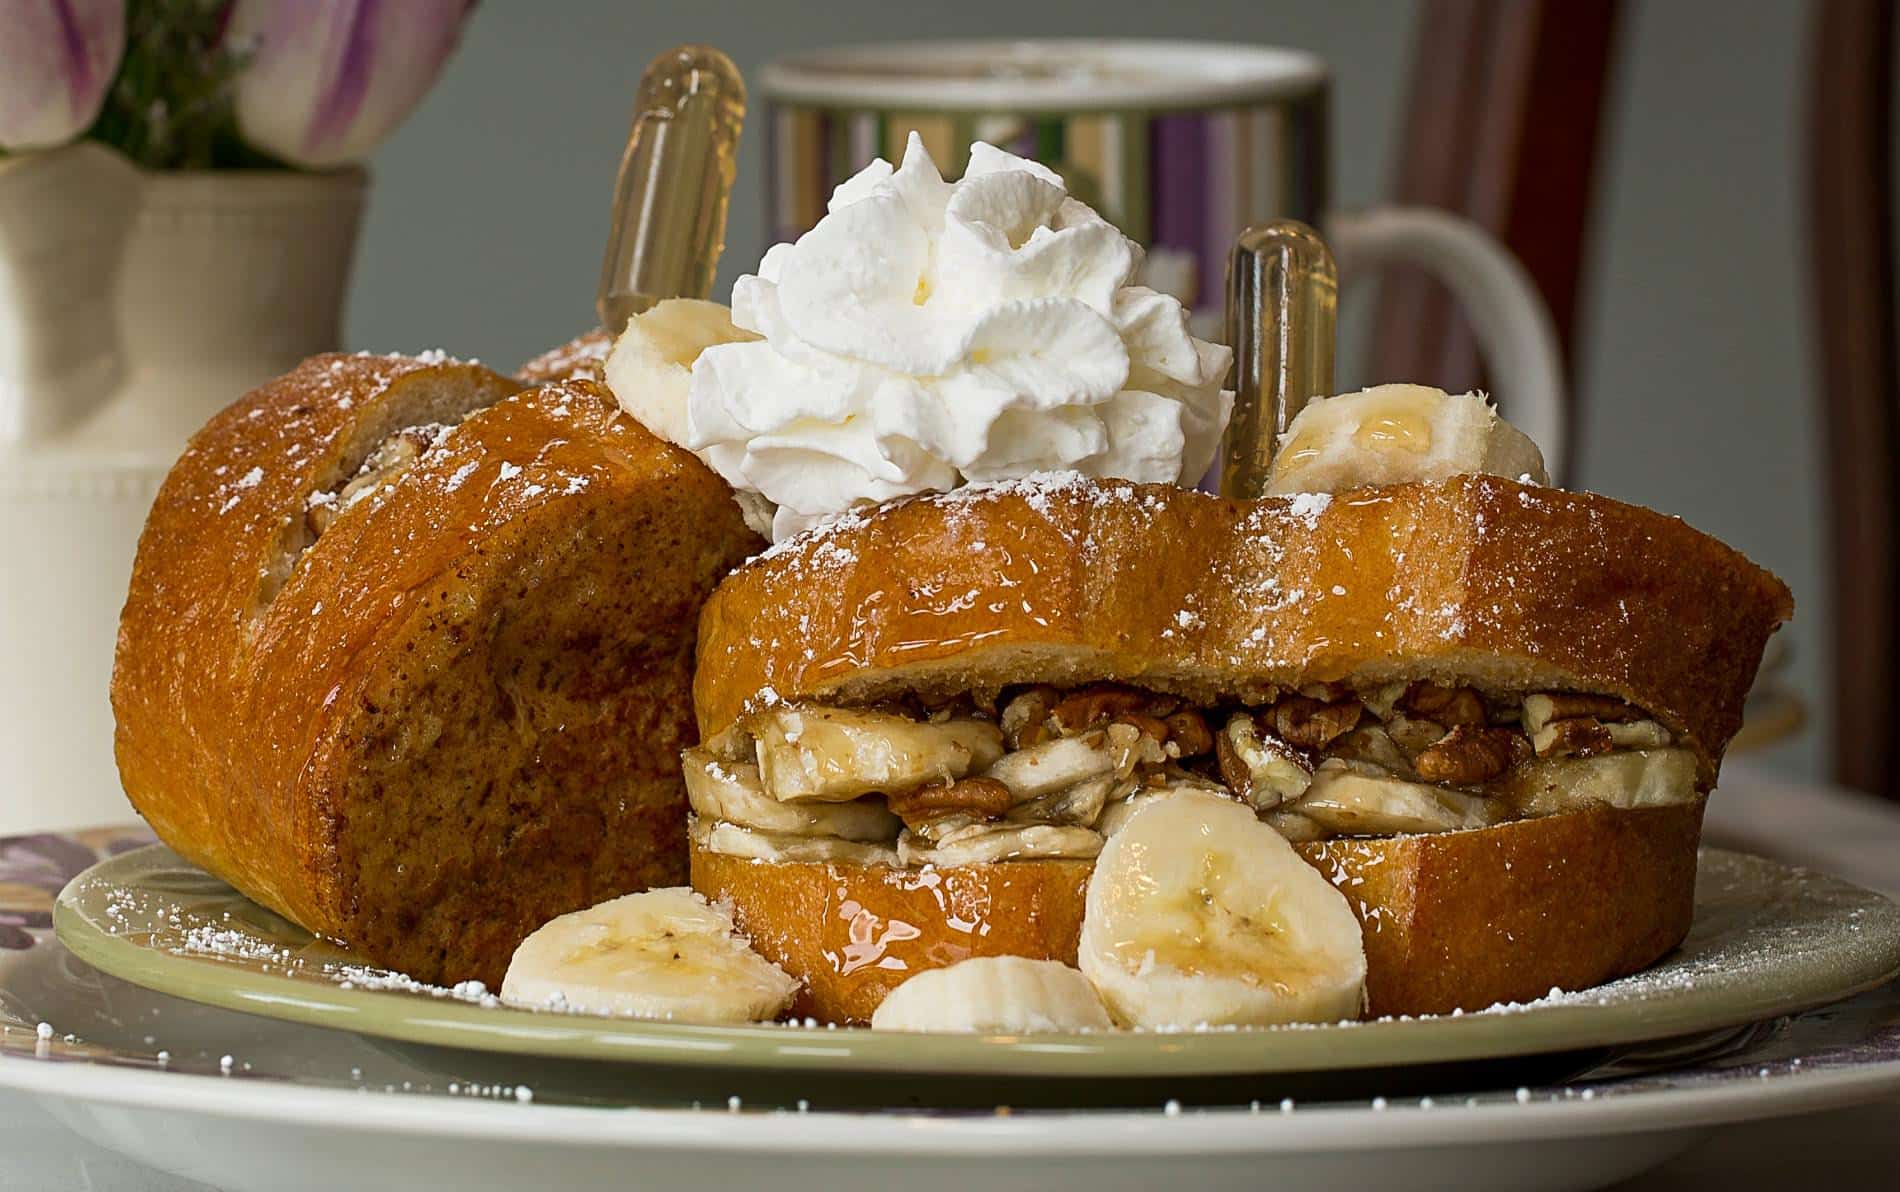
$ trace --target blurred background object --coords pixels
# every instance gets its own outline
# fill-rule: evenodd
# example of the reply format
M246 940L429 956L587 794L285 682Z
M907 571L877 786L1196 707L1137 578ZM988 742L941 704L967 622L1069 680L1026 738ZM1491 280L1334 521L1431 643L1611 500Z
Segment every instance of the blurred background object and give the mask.
M1604 148L1601 132L1623 4L1608 0L1427 0L1422 9L1415 61L1432 69L1413 69L1405 107L1403 140L1391 182L1400 200L1459 212L1510 246L1534 277L1573 363L1582 334L1578 319L1586 244ZM1381 379L1428 377L1453 392L1487 386L1473 331L1450 299L1428 276L1415 275L1391 278L1378 306L1371 372ZM1566 473L1573 459L1548 461Z
M8 560L0 613L0 824L8 831L127 818L113 763L107 689L117 616L147 505L188 436L231 399L308 355L340 346L342 309L368 176L358 163L407 115L435 79L457 38L470 0L30 0L6 0L0 7L0 555Z
M1894 684L1900 680L1900 639L1893 624L1900 609L1900 539L1900 424L1896 423L1895 397L1900 391L1900 361L1896 360L1893 109L1894 8L1887 0L1827 0L1818 7L1807 118L1808 226L1812 229L1816 348L1828 463L1826 479L1835 606L1831 630L1834 712L1829 740L1835 778L1845 784L1900 799Z
M428 91L459 36L462 21L474 0L405 0L395 4L358 0L236 0L230 5L223 39L247 58L236 79L233 100L237 129L246 145L297 167L319 169L358 163L381 143Z
M97 116L124 51L126 33L123 0L66 0L60 3L23 0L0 12L0 38L7 44L6 73L0 77L0 151L12 153L59 146L77 137Z

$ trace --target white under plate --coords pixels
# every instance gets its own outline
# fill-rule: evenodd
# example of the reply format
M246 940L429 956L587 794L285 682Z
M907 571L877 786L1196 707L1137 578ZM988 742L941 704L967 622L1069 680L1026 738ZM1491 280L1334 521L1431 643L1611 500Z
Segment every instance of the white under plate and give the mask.
M1259 1189L1270 1170L1272 1188L1456 1187L1464 1191L1601 1187L1665 1161L1718 1125L1848 1105L1900 1091L1900 1061L1810 1070L1777 1065L1766 1074L1465 1098L1307 1107L999 1114L877 1113L572 1108L434 1095L370 1096L262 1082L34 1061L0 1057L0 1084L36 1093L55 1117L93 1141L168 1172L235 1190L321 1192L415 1182L457 1190L544 1188L706 1189L749 1187L967 1192L1069 1187L1101 1192L1169 1186L1190 1170L1195 1189Z

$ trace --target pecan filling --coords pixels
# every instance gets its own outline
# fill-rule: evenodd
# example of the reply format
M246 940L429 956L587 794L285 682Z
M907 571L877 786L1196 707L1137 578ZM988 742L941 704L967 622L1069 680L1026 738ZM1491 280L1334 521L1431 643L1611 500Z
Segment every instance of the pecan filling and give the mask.
M1291 839L1452 831L1578 808L1594 801L1629 807L1695 798L1697 764L1660 723L1613 697L1559 692L1511 697L1423 681L1360 691L1320 684L1252 706L1196 706L1176 696L1106 682L1067 690L1038 685L929 707L851 708L783 704L764 710L685 758L701 846L752 856L940 866L1040 857L1090 857L1140 803L1185 786L1215 790L1240 800Z
M306 503L305 524L312 539L321 536L341 513L395 481L451 429L439 423L405 428L387 437L373 450L354 476L334 491L313 494Z

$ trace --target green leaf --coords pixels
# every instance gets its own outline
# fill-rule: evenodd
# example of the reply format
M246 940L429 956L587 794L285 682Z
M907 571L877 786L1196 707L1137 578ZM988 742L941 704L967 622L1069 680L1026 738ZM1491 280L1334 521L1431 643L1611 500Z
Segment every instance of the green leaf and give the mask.
M230 0L128 0L126 53L100 113L87 136L119 149L140 166L156 170L287 168L283 162L246 146L238 135L233 105L233 85L248 56L222 40Z

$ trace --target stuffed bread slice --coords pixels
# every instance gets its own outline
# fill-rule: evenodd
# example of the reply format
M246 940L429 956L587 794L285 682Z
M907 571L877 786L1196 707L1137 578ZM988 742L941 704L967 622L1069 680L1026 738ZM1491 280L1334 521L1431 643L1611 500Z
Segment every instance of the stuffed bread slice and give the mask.
M1484 476L1242 503L1166 487L1047 478L897 502L780 545L726 579L703 612L695 700L704 745L686 755L694 806L693 883L708 896L728 898L754 945L807 984L798 1013L859 1022L909 974L978 954L1014 954L1073 961L1091 859L1131 805L1181 786L1221 789L1250 803L1346 894L1363 921L1371 1014L1428 1013L1538 997L1641 969L1675 945L1688 928L1702 808L1768 637L1792 609L1785 586L1732 550L1670 518L1602 498Z

